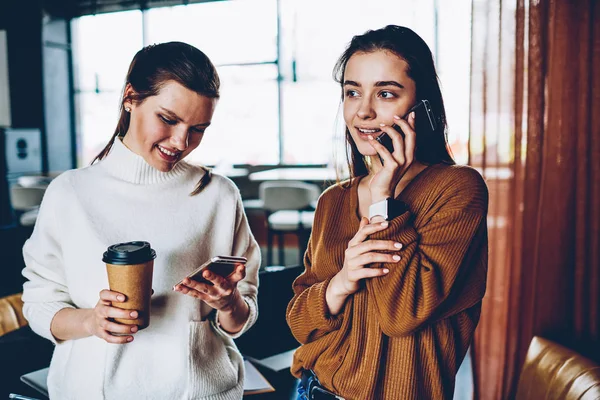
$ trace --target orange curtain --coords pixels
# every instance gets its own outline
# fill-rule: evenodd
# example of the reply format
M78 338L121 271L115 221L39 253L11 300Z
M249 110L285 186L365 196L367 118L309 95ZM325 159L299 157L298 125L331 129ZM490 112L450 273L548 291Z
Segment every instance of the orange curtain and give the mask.
M490 190L489 230L490 250L487 292L473 348L474 364L475 397L482 400L514 398L520 370L533 335L540 335L572 348L589 357L600 361L600 2L593 0L473 0L471 103L470 112L470 164L482 171Z

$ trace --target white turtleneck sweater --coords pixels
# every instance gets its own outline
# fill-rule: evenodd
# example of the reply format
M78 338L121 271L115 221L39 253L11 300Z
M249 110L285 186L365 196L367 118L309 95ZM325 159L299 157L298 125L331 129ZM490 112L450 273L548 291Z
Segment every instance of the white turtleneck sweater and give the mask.
M204 172L182 160L168 173L159 172L117 140L105 159L92 166L63 173L51 183L45 194L33 234L23 248L26 267L22 273L28 280L24 285L24 313L33 330L56 344L48 378L51 399L242 399L244 374L243 361L232 339L247 330L257 319L257 293L260 250L249 229L238 189L226 178L215 174L205 189L195 196L190 195ZM95 336L57 343L50 330L51 319L62 308L93 308L99 300L99 291L109 288L103 253L109 245L127 241L148 241L157 252L154 267L150 326L134 335L134 342L122 345L110 344ZM204 302L173 291L172 286L209 258L218 255L232 255L248 257L246 278L237 285L250 309L249 319L241 331L233 337L218 327L216 312Z

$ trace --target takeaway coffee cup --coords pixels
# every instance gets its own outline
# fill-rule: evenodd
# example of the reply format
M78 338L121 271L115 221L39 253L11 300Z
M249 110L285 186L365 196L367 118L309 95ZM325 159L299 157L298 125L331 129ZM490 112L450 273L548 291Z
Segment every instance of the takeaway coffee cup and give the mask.
M143 329L149 326L150 318L150 302L152 291L152 285L153 265L156 253L148 242L138 241L110 245L103 255L103 260L106 264L110 290L126 295L126 301L122 303L114 303L115 307L134 310L138 311L138 319L126 319L114 318L116 322L131 325L138 325L139 329Z

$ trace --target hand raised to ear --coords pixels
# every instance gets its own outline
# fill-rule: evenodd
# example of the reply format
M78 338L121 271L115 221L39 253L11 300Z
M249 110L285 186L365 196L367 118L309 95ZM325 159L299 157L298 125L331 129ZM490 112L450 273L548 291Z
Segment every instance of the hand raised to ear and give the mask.
M369 136L369 142L376 151L383 161L383 165L377 169L369 183L369 187L371 194L371 202L375 202L383 200L389 197L394 197L395 188L413 163L415 157L416 143L416 134L414 130L414 111L409 115L408 122L394 115L395 123L401 128L404 134L404 138L396 129L390 126L382 124L381 128L392 140L394 147L394 151L390 153L387 148L380 143L371 136Z

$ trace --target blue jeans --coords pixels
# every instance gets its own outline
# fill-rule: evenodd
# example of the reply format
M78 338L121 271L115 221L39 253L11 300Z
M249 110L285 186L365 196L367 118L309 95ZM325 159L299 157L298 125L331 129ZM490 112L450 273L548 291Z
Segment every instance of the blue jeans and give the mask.
M298 394L297 400L308 400L308 396L307 390L300 381L298 384L297 390Z
M313 391L313 395L315 399L321 399L325 398L329 399L333 398L334 394L326 391L321 385L315 374L311 370L310 374L305 374L303 371L302 378L298 383L297 389L298 395L297 400L309 400L309 389ZM342 399L342 397L338 397L334 397L337 398Z

